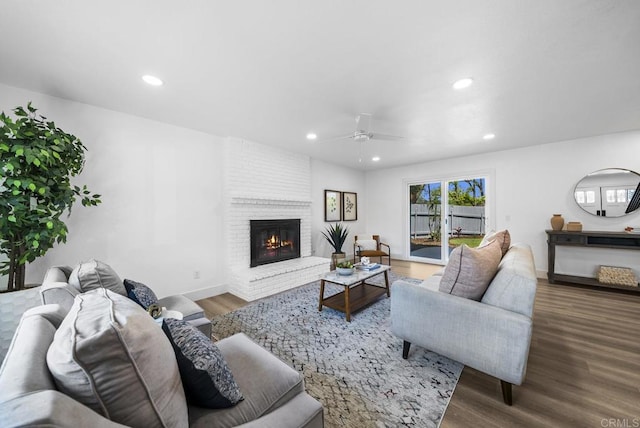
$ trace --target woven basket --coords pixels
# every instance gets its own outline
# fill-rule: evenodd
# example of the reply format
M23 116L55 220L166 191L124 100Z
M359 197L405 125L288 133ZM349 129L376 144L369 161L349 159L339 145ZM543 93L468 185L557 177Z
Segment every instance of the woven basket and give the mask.
M604 284L619 285L629 286L634 287L638 287L638 282L632 269L623 267L605 266L600 266L597 276L598 281Z

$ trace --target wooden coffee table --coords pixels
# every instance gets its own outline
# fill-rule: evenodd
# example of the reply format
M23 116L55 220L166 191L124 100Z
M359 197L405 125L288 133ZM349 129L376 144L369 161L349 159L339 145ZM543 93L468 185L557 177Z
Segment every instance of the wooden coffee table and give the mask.
M321 282L319 304L319 312L325 306L345 313L347 322L351 322L351 313L360 309L374 302L381 296L385 294L389 297L390 295L388 272L391 266L381 265L379 268L371 270L362 270L356 269L354 274L346 276L338 275L336 271L332 271L326 274L321 278ZM344 287L344 291L325 298L324 295L325 282L336 284ZM365 281L380 274L384 274L385 286L381 286L367 283Z

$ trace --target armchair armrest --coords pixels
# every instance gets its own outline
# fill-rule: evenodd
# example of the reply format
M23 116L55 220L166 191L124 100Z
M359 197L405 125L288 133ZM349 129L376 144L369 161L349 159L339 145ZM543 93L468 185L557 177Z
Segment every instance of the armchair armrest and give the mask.
M390 246L388 244L381 242L380 243L380 247L384 247L383 246L387 248L387 251L390 255Z
M393 283L391 293L391 311L392 333L404 340L453 359L478 370L514 384L521 384L525 375L532 330L532 320L526 316L480 302L430 290L422 286L399 280Z

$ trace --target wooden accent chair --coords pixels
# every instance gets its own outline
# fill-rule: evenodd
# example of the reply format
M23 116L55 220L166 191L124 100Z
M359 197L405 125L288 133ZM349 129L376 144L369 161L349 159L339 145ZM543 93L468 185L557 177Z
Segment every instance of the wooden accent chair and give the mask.
M383 261L383 258L387 257L388 265L390 265L390 249L389 245L380 241L380 236L378 235L360 236L360 239L356 234L354 244L354 261L358 262L361 257L378 257L382 265ZM386 251L382 248L385 247Z

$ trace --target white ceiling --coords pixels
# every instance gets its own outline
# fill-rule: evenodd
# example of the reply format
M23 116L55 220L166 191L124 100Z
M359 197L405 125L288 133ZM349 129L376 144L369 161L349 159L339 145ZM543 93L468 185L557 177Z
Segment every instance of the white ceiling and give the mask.
M317 158L354 167L372 169L610 133L640 129L640 0L402 0L302 0L168 1L4 0L0 17L0 79L2 83L223 136L232 136L289 149ZM304 136L312 130L322 139L353 133L357 113L373 113L373 131L410 137L410 141L370 141L361 144L350 140L308 142ZM451 86L456 79L471 76L475 84L464 91L454 91ZM141 82L142 74L154 74L166 82L157 89ZM483 134L496 133L493 141L482 141ZM369 159L378 154L383 160L374 164ZM0 111L15 107L0 105Z

